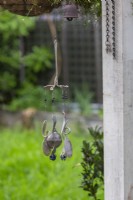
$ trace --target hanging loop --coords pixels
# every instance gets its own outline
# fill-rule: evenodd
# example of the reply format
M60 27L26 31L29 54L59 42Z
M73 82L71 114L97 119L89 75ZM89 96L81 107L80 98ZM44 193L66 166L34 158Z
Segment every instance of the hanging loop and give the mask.
M67 121L65 112L63 112L64 118L62 127L61 132L61 134L68 135L71 131L71 130L67 125L68 123L68 119Z
M46 135L47 120L44 120L42 127L42 135L43 137L47 137L48 133L48 131Z
M58 42L56 37L54 41L55 55L55 69L56 69L54 82L54 86L57 86L58 84Z
M67 88L70 86L64 85L59 85L58 82L59 73L58 62L58 42L56 36L54 42L55 56L55 73L54 84L52 85L48 85L44 86L44 88L48 88L49 89L52 91L53 91L55 87L63 88Z

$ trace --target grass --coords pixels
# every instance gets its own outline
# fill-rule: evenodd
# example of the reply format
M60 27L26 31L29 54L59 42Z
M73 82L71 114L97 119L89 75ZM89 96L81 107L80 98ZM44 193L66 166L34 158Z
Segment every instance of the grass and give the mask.
M7 129L3 128L5 129L1 129L0 138L0 149L1 147L0 156L0 200L87 200L89 199L86 192L79 187L81 183L81 173L82 169L80 165L78 165L81 161L82 154L81 153L81 149L83 138L84 140L86 136L75 129L74 133L70 137L73 144L74 154L73 152L73 157L65 161L60 161L59 155L62 149L58 150L58 159L54 162L49 160L49 158L44 156L41 149L42 143L41 130L37 128L31 131L23 130L20 128Z

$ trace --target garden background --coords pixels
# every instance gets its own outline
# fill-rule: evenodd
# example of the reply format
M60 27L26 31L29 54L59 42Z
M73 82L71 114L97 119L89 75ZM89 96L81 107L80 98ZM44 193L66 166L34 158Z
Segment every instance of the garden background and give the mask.
M102 125L102 76L101 39L101 23L94 21L88 16L72 22L64 22L61 17L57 15L57 10L50 16L44 16L33 18L18 16L5 11L1 10L0 15L0 86L0 127L1 125L0 145L1 149L0 154L0 199L9 200L7 199L17 200L28 199L26 200L43 199L49 200L52 199L82 200L94 198L89 197L87 192L83 190L83 179L83 140L89 141L89 144L93 144L93 139L89 134L89 126ZM57 100L55 108L51 108L50 94L47 94L48 101L46 105L44 101L45 95L43 85L46 85L51 79L54 73L54 60L53 43L48 23L49 18L54 23L59 39L59 43L61 50L62 69L60 77L60 82L64 84L69 83L71 87L69 94L69 100L66 106L72 132L70 136L73 146L73 157L64 162L59 159L60 154L55 162L51 162L48 158L43 155L42 148L42 143L41 128L43 120L47 118L51 121L52 112L57 112L59 123L59 129L62 122L61 114L62 108L61 93L56 90ZM98 179L93 185L99 188L97 194L97 199L103 199L103 183ZM95 149L96 148L92 148L92 153ZM96 47L99 45L99 51ZM88 176L88 185L90 180ZM95 178L99 177L96 174ZM28 116L27 111L30 113Z

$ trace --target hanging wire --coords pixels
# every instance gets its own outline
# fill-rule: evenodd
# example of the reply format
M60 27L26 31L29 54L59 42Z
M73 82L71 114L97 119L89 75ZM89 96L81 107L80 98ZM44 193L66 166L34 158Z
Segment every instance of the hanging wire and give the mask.
M66 85L59 85L58 82L59 74L58 59L58 42L56 37L54 41L55 56L55 73L54 84L52 85L48 85L44 86L44 88L48 88L53 91L55 88L56 87L63 88L67 88L70 86Z
M58 53L57 55L58 49L58 45L56 37L54 41L55 55L55 66L56 70L55 75L54 84L55 86L58 85L58 75L59 77L58 70Z
M55 73L54 84L52 85L48 85L44 86L44 88L49 89L51 92L52 90L52 111L53 115L52 113L53 117L54 115L53 111L54 113L55 98L55 87L61 88L62 89L63 94L64 93L63 91L66 91L64 90L70 86L66 85L59 85L58 82L59 74L58 59L58 44L57 39L55 36L54 43L55 57ZM64 109L62 110L65 110L65 105L64 103Z

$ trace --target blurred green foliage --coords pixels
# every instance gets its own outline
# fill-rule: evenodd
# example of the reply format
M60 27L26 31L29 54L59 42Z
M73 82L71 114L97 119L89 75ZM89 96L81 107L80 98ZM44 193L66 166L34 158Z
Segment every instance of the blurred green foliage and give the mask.
M42 111L42 110L47 111L57 111L56 109L58 108L58 104L61 103L61 93L60 89L55 89L54 94L56 98L55 101L54 105L52 107L52 96L51 91L47 90L43 90L45 89L41 86L34 86L34 85L27 82L25 82L22 88L18 90L17 94L17 98L14 98L8 106L7 105L8 110L13 111L24 110L22 109L28 108L30 107L35 108Z
M99 118L102 119L103 119L103 109L99 109L98 114Z
M35 86L39 78L40 73L42 73L46 71L46 69L50 69L52 65L53 56L50 50L50 49L44 47L40 47L34 46L31 53L29 53L23 57L22 63L25 65L25 70L26 74L25 81L32 83Z
M73 144L73 157L65 161L61 161L59 156L62 150L62 146L57 152L57 160L53 162L49 160L49 157L44 156L42 150L42 142L43 138L41 134L40 126L36 126L33 130L28 131L19 127L11 129L1 129L0 142L1 149L0 154L0 199L3 200L67 200L88 200L87 194L79 187L81 179L81 166L77 165L80 163L82 157L81 152L82 141L87 136L80 134L80 130L75 129L70 137Z
M80 110L82 115L87 116L85 117L89 117L92 113L92 107L91 102L92 104L93 95L91 91L90 93L89 87L87 85L83 84L80 88L74 88L74 95L75 103L76 101L79 105Z
M24 36L28 35L28 31L32 29L34 26L35 21L30 19L24 20L24 18L20 16L16 16L6 11L1 11L0 14L0 39L1 37L0 44L0 101L2 102L7 101L14 95L14 91L17 86L18 82L18 74L20 58L19 47L19 36Z
M12 42L10 41L11 37L13 40L14 38L19 36L19 35L23 36L27 36L29 32L29 30L33 29L35 24L35 20L34 18L30 18L17 15L15 15L7 11L1 11L0 14L0 34L2 35L1 42L3 42L7 41Z
M20 97L21 93L25 93L27 90L25 86L25 82L34 87L34 92L37 84L37 78L39 74L44 72L51 67L52 63L53 56L50 50L42 46L38 47L34 46L31 51L26 55L22 55L21 42L21 37L23 39L29 35L30 31L34 29L36 24L35 18L24 17L17 15L12 14L7 11L0 11L0 39L1 37L0 46L0 105L6 104L10 104L13 99ZM22 81L21 79L21 70L22 65L24 66L23 71L24 69L24 76ZM36 93L39 93L40 89L38 86ZM36 100L36 96L35 98L34 102ZM24 92L24 88L26 91ZM33 93L32 96L33 98Z
M44 110L44 91L43 87L39 86L36 86L36 87L31 84L27 82L26 84L26 82L24 83L22 88L18 90L17 94L17 98L14 98L8 106L7 105L8 110L15 111L20 110L31 107L34 108L36 108L40 110Z
M51 68L51 61L53 57L49 50L45 48L40 48L39 46L39 48L35 46L36 47L33 47L32 53L29 54L24 57L24 61L23 61L27 67L31 70L36 73L40 72L42 69L42 67L47 68Z
M89 131L90 137L88 141L83 141L82 154L83 152L83 159L81 164L83 169L82 176L82 183L81 187L86 191L87 191L90 198L91 196L93 200L102 200L103 198L104 177L103 173L104 169L104 164L103 145L103 133L100 128L96 127L97 128L89 128Z

